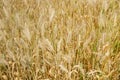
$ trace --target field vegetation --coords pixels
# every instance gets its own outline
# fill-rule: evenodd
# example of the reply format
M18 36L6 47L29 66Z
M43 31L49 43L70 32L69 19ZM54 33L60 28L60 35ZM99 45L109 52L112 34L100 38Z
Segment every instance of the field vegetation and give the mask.
M120 80L120 0L0 0L0 80Z

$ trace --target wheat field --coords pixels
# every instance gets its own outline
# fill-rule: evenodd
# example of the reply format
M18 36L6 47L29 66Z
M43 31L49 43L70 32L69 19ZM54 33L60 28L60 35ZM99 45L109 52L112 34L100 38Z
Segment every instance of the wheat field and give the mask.
M0 80L120 80L120 0L0 0Z

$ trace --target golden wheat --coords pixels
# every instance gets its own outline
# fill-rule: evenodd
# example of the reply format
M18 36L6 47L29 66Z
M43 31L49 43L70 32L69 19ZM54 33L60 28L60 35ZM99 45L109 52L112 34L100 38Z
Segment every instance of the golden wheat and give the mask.
M0 80L120 80L120 0L0 0Z

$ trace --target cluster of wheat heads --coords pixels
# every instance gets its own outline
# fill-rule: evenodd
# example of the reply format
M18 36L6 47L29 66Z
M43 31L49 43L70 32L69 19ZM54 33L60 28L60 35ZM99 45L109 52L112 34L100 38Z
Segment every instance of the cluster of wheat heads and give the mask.
M119 80L120 78L120 0L0 0L0 80Z

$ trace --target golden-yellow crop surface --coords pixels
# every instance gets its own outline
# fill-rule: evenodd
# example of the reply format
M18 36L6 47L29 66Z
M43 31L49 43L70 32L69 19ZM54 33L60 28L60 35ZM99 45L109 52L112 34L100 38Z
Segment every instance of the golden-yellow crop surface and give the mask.
M0 0L0 80L120 80L120 0Z

